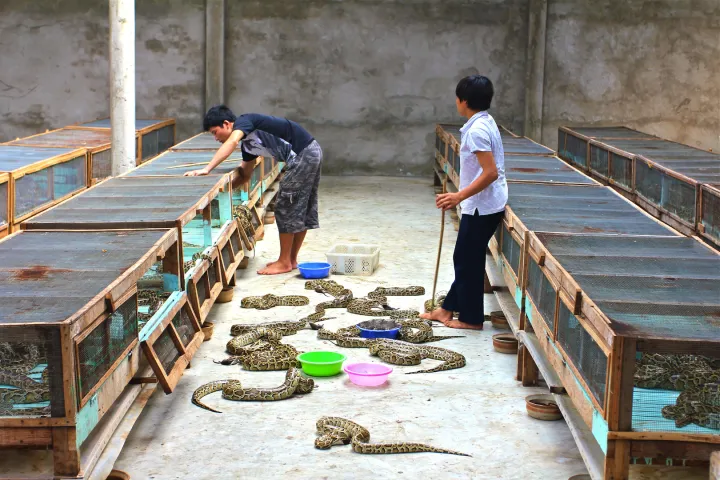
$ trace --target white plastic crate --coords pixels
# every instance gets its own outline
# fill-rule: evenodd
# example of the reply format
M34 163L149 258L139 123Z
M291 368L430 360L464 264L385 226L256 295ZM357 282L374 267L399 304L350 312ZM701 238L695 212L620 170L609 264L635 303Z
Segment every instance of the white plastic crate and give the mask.
M330 272L335 274L358 275L372 275L379 263L380 246L367 244L335 244L326 254L327 260L331 265Z

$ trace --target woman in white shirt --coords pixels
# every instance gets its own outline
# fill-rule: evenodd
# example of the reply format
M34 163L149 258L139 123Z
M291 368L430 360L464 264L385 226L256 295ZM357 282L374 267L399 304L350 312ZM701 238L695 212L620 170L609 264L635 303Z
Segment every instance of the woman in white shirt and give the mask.
M460 204L462 214L453 258L455 274L455 279L442 306L437 308L430 313L422 314L422 318L436 320L451 328L472 329L482 329L484 320L484 304L483 299L486 250L490 239L503 218L508 196L508 190L504 169L504 151L499 130L493 118L488 112L494 93L492 82L484 76L474 75L461 79L456 88L456 104L458 113L469 120L461 127L460 170L460 187L458 192L437 195L436 206L446 211ZM459 312L458 320L453 319L453 311Z

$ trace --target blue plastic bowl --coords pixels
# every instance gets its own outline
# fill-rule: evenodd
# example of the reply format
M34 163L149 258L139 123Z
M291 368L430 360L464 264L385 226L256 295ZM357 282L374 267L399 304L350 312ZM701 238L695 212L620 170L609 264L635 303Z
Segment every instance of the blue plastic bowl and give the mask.
M328 276L330 271L331 265L330 263L322 262L305 262L298 265L298 268L302 276L307 279L311 279L324 278Z
M372 330L363 328L358 325L355 326L360 330L360 336L363 338L383 338L396 339L399 333L400 327L395 328L387 330Z

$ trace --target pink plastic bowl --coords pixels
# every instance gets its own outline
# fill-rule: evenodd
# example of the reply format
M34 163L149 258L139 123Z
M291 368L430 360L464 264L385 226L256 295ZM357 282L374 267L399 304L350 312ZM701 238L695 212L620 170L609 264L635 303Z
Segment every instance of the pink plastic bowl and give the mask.
M348 375L352 383L362 386L378 386L383 384L387 381L389 374L394 370L390 367L382 364L370 363L355 363L346 365L343 368Z

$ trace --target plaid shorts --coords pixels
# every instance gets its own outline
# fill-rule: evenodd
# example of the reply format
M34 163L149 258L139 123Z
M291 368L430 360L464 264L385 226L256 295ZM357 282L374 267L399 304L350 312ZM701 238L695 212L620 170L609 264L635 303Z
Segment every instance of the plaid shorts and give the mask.
M312 229L319 228L318 207L318 190L321 173L322 159L322 149L314 139L292 162L287 164L280 185L275 207L275 219L280 233L297 233Z

